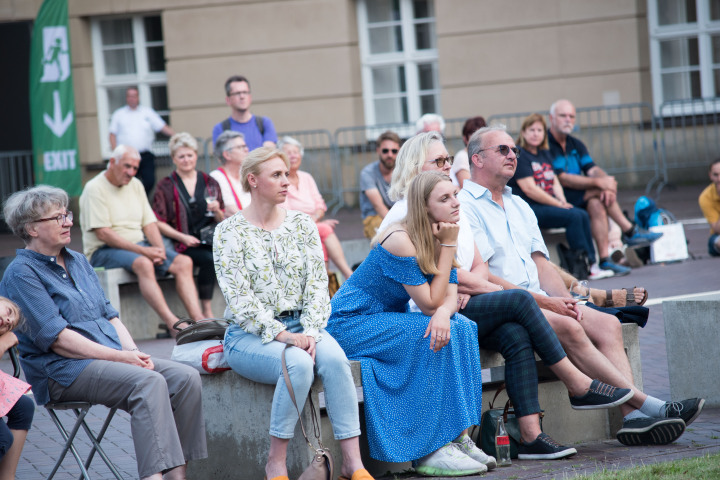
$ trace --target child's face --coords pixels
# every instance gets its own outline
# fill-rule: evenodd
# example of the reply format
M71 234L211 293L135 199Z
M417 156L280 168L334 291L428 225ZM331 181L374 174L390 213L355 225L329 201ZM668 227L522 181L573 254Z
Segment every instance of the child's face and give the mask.
M4 334L13 329L17 325L19 318L18 314L16 310L9 302L0 300L0 335Z

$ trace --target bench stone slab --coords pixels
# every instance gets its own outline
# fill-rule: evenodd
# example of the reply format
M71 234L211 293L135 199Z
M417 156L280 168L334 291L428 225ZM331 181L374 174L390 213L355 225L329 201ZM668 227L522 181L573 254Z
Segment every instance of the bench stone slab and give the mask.
M706 399L707 406L720 407L720 383L718 379L718 367L720 355L720 298L704 300L666 301L662 303L671 397L674 401L694 397L702 397Z

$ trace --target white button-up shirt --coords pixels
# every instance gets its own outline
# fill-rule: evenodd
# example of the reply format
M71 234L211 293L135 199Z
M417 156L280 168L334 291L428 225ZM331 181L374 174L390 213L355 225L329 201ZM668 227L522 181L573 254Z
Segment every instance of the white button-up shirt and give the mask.
M538 271L536 265L531 256L533 252L539 252L549 258L535 215L529 205L519 197L512 195L510 187L506 186L503 192L503 200L504 208L492 200L491 192L487 189L467 179L458 197L475 237L476 243L489 241L490 251L488 255L483 255L483 259L489 262L490 272L520 287L536 293L545 294L540 287Z

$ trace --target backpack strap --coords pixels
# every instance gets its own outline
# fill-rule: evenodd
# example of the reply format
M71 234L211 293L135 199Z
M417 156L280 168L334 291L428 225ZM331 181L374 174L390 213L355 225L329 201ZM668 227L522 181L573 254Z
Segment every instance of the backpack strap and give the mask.
M255 121L260 134L262 137L264 134L265 129L264 124L264 118L261 116L256 115L255 117Z
M256 115L254 116L256 124L261 136L263 136L265 131L264 122L264 117ZM221 123L221 131L231 130L231 125L230 116Z
M231 130L231 125L230 118L228 117L223 121L221 125L221 129L222 131Z

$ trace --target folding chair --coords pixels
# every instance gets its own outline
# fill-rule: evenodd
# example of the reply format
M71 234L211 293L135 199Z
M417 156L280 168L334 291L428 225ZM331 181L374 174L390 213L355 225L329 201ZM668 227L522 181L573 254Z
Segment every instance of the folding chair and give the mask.
M95 452L99 454L117 480L124 480L100 445L102 439L117 409L113 408L109 412L98 435L96 437L85 421L86 416L93 405L87 402L52 402L44 405L66 443L63 450L47 480L52 479L62 463L68 451L72 453L81 470L80 479L91 480L87 470L92 462ZM83 462L73 442L81 426L84 430L93 445L85 463ZM63 425L56 413L56 410L73 410L77 420L69 433ZM20 365L16 348L12 348L9 353L13 365L15 377L20 377Z
M91 480L87 470L90 465L96 451L108 467L117 480L124 480L100 445L102 439L117 409L111 408L97 436L95 436L84 419L94 404L86 402L52 402L45 405L48 413L60 432L65 442L62 452L47 480L52 479L62 463L68 451L72 453L81 470L80 479ZM87 459L83 462L73 442L81 426L93 445ZM76 421L69 433L56 414L56 410L72 410L76 417Z

